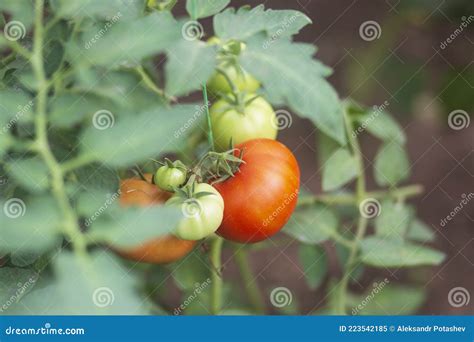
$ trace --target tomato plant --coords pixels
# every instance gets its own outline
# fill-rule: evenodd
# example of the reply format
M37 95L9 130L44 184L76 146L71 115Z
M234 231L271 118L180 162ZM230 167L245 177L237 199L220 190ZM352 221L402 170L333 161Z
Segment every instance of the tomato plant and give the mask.
M216 184L216 188L221 194L225 201L224 219L218 231L219 235L227 239L238 242L258 242L276 234L286 223L289 219L296 206L300 182L300 173L298 163L289 149L279 142L267 139L254 139L236 146L237 151L242 151L244 163L240 165L238 174L220 183Z
M266 100L254 94L248 94L241 99L242 105L232 104L224 99L220 99L213 104L210 109L210 114L214 139L217 150L227 150L231 141L236 144L239 144L252 139L261 138L275 139L277 135L276 115L271 106Z
M267 9L262 5L231 8L228 0L186 0L186 15L176 17L175 1L116 1L38 0L0 2L0 142L0 277L3 287L16 296L7 314L147 314L151 306L160 313L170 313L169 306L160 302L170 285L183 298L195 297L196 284L211 283L210 289L183 310L187 313L226 314L222 301L237 303L244 313L269 312L246 258L251 246L230 243L267 241L257 246L263 249L278 239L296 241L309 286L331 294L319 309L346 315L358 293L351 293L350 282L368 268L410 267L441 264L444 254L423 245L431 236L406 200L422 192L418 185L399 186L409 175L409 163L405 150L406 138L401 128L384 110L375 115L367 108L349 99L342 101L326 78L332 71L315 58L314 45L295 41L295 36L312 21L301 11ZM282 142L276 142L277 131L274 108L288 110L288 115L303 118L317 132L319 164L311 173L311 178L320 171L322 194L306 193L300 196L300 170L294 155ZM381 189L372 192L366 187L368 163L358 142L361 133L372 133L382 144L375 158L374 181ZM230 249L244 281L245 296L240 296L241 285L226 281L222 249ZM321 243L334 242L338 255L334 262L343 271L331 272ZM113 293L116 300L103 307L92 300L102 288ZM213 41L206 43L202 20L211 17ZM14 290L27 277L36 280L18 296ZM165 157L177 159L176 163L168 159L158 170L154 162ZM207 84L215 96L207 99ZM199 238L203 248L193 248ZM112 252L134 261L133 265ZM136 266L137 262L157 264ZM143 178L129 178L133 173Z
M138 246L132 247L125 249L117 249L118 254L128 259L140 262L145 262L157 264L168 263L181 259L193 249L195 245L195 241L186 241L171 235L164 236L152 239ZM120 197L120 203L124 206L144 206L163 205L165 200L170 196L160 190L150 183L153 175L145 174L146 180L131 178L122 180L120 187L121 192Z

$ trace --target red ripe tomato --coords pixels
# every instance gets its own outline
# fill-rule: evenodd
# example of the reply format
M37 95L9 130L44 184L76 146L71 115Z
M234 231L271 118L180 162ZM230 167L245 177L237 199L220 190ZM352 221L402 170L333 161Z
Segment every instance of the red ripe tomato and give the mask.
M296 206L299 188L300 178L299 166L292 152L284 145L277 141L269 139L254 139L236 146L236 150L244 150L242 159L246 162L240 165L240 171L225 181L214 185L224 199L224 219L217 232L218 235L235 242L248 243L261 241L277 233L288 221Z

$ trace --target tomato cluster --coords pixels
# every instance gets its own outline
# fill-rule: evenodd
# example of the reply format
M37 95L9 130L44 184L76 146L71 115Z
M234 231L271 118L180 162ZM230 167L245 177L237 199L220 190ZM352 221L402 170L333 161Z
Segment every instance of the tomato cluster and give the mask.
M291 151L284 145L276 140L277 132L275 112L269 103L257 93L261 84L251 75L235 63L235 58L223 58L215 73L208 82L209 90L218 97L209 110L211 125L216 151L207 152L191 169L179 161L166 160L153 176L147 175L147 181L131 179L122 182L121 203L125 205L162 205L166 200L166 205L180 206L183 216L174 231L174 235L162 237L131 250L118 252L123 256L133 260L160 263L172 262L188 254L198 240L217 234L224 238L235 242L250 243L261 241L275 235L286 223L295 209L299 190L300 173L297 161ZM245 44L233 42L225 44L211 40L212 44L219 46L223 55L235 55L245 48Z

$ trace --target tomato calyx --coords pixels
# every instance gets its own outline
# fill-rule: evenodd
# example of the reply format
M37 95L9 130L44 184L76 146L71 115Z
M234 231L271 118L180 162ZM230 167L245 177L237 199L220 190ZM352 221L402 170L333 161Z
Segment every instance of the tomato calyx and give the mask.
M235 175L239 170L240 165L245 162L243 159L243 150L233 148L232 141L228 150L223 152L210 151L199 161L194 170L195 173L202 181L210 183L211 185L222 182Z
M198 199L204 197L204 196L215 195L215 194L211 192L201 191L196 191L196 184L198 183L196 179L196 175L192 175L186 184L180 188L177 188L175 192L175 196L183 200L183 202L189 201L194 199Z

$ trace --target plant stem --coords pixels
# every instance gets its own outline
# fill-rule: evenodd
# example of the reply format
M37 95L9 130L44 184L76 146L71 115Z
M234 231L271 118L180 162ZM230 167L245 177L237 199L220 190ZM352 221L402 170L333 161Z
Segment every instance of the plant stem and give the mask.
M223 281L221 273L221 257L222 247L224 240L220 237L215 236L211 243L210 255L211 261L213 268L211 275L211 282L212 286L211 291L211 314L216 315L220 312L222 304L222 293Z
M142 79L145 84L149 89L157 94L169 102L175 102L176 98L165 93L165 91L157 86L147 73L142 66L139 66L135 68L134 69Z
M261 295L260 291L254 278L248 261L247 252L244 247L240 246L235 246L235 259L243 280L245 289L254 309L257 314L265 314L265 305Z
M208 139L211 150L211 151L215 151L214 139L212 129L212 125L209 110L209 103L207 93L207 88L205 83L202 87L203 91L204 105L206 110L206 114L208 126Z
M346 315L346 298L347 290L351 274L356 266L356 259L359 248L360 240L364 237L367 226L367 219L360 214L354 240L349 252L349 256L344 268L344 274L339 286L339 296L336 310L338 314ZM356 137L352 136L352 122L346 110L344 112L344 118L346 131L349 142L351 148L357 164L358 176L356 186L356 195L358 204L366 198L366 192L365 171L360 147Z
M346 193L342 194L324 194L304 197L298 201L298 206L308 205L313 204L318 202L330 205L356 205L359 203L357 193ZM419 195L423 192L423 186L416 184L394 189L381 190L365 193L366 198L376 198L374 199L392 198L396 199L403 198L407 198Z
M42 18L44 11L44 0L36 0L35 17L34 43L33 52L31 59L31 64L39 86L36 98L36 108L35 123L36 139L34 147L48 167L51 176L52 192L60 208L64 218L63 232L68 235L73 244L75 251L80 255L86 255L86 241L81 232L77 222L77 218L67 196L63 175L60 165L57 161L52 152L48 141L47 132L47 117L46 112L48 91L49 87L44 68L43 61L43 33L44 31Z

